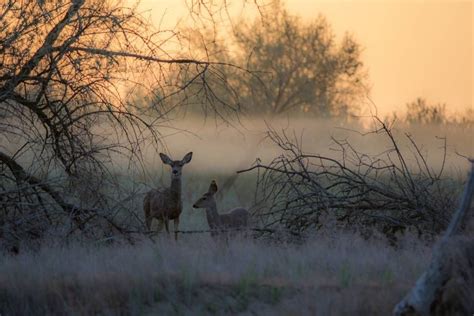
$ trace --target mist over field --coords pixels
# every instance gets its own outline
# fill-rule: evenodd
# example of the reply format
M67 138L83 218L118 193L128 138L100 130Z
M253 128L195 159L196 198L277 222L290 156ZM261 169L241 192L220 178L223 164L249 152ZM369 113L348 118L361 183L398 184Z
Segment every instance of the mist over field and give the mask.
M189 169L198 172L231 173L235 171L248 168L259 158L264 162L268 162L283 152L267 136L268 127L280 132L284 132L301 142L304 152L328 155L337 158L339 154L332 138L339 140L345 139L351 142L360 152L374 154L381 153L389 149L389 141L381 135L369 133L376 129L371 119L357 120L320 119L316 118L245 119L238 122L232 122L228 123L215 121L211 118L186 118L179 120L173 121L173 129L169 128L169 136L164 137L167 152L177 159L189 151L193 151L195 155ZM401 148L407 152L409 143L404 134L409 133L422 146L422 150L427 153L431 168L438 169L443 161L443 137L447 142L446 164L449 171L456 172L465 172L469 166L457 153L467 156L472 156L474 149L474 141L470 135L474 131L472 127L452 126L420 126L414 125L408 126L395 121L394 134L401 142ZM146 153L145 159L149 164L149 168L160 167L161 163L157 154L151 150Z

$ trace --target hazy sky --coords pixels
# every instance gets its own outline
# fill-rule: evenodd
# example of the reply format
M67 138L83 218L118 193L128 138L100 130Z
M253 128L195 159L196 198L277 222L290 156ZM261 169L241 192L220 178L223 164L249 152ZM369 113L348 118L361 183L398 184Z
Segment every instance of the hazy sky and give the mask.
M433 102L446 103L450 112L461 111L474 105L473 84L474 65L473 60L473 24L474 6L472 1L406 0L383 0L373 1L351 0L286 0L286 6L290 12L297 14L306 19L314 18L320 13L326 16L339 38L347 30L364 46L363 59L369 71L372 98L382 113L403 110L405 104L419 96L424 97ZM179 17L185 17L187 12L184 0L142 0L141 7L145 10L151 9L151 18L167 27L174 25Z

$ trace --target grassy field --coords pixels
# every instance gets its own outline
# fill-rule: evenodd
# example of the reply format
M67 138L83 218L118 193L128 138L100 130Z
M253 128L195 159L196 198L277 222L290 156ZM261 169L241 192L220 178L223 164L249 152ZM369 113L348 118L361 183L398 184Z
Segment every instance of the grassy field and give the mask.
M355 235L345 234L322 234L313 236L303 245L277 244L249 239L233 240L229 243L216 243L207 236L186 235L176 242L163 236L153 242L145 241L132 245L116 245L112 246L72 244L68 246L45 245L36 253L23 253L15 257L5 256L0 257L0 312L4 315L35 314L108 314L157 315L167 314L186 315L224 314L265 315L387 315L412 285L429 260L430 248L407 238L400 249L389 248L383 240L364 241Z

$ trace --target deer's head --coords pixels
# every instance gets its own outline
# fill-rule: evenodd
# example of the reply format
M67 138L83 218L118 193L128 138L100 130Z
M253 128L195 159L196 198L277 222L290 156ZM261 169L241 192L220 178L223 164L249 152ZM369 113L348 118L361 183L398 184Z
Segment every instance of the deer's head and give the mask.
M184 156L182 160L171 160L166 154L162 153L159 154L161 159L163 163L168 165L171 166L172 170L171 177L173 179L178 179L181 177L182 171L183 166L191 161L193 153L189 152Z
M193 208L205 208L209 207L214 199L214 195L218 190L218 188L215 180L212 180L212 181L209 187L208 192L204 193L202 197L196 201L193 205Z

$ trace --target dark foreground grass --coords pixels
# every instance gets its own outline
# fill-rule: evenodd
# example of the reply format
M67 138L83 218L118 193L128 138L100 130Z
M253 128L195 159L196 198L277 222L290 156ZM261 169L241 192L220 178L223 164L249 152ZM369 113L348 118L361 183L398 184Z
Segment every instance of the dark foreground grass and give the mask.
M413 284L420 272L428 263L430 247L408 240L398 249L391 248L382 241L365 241L354 235L343 234L330 236L315 236L302 245L276 244L248 239L234 240L229 243L216 243L207 236L184 236L178 242L162 237L154 242L146 241L133 245L71 245L67 247L49 245L36 252L22 253L16 256L1 256L0 261L0 315L70 314L74 315L101 314L161 315L165 314L188 315L211 314L300 315L387 315Z

